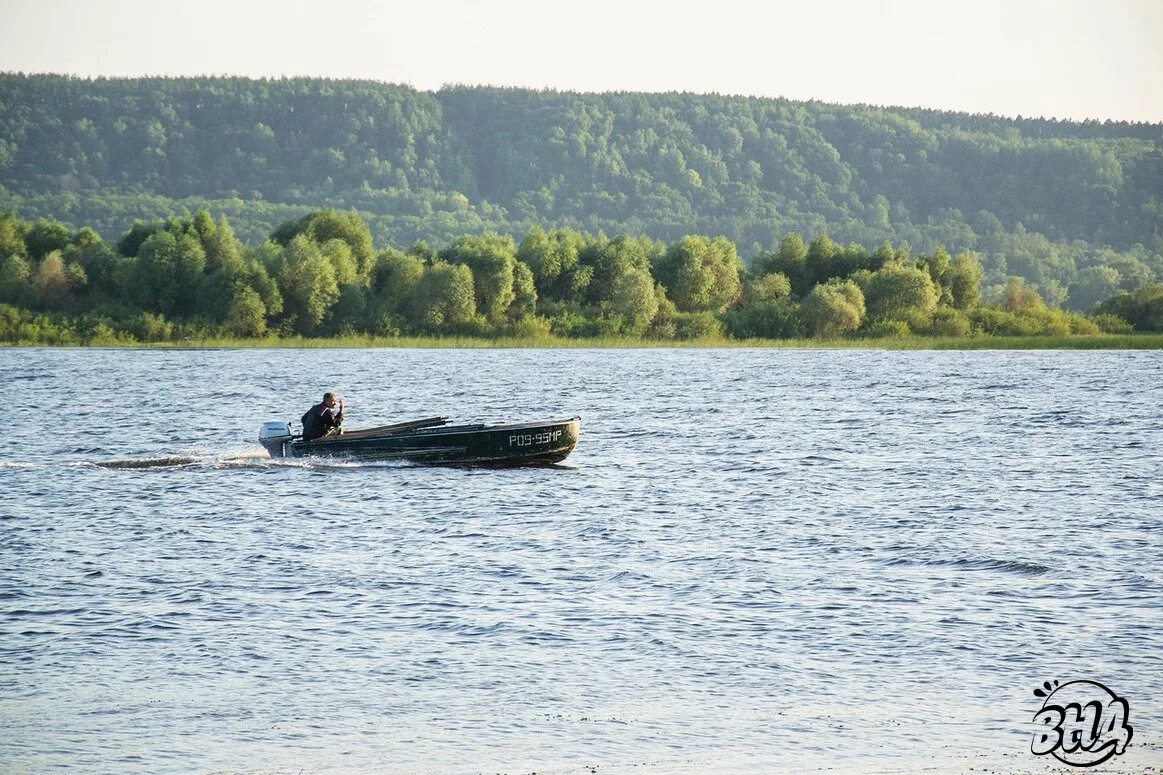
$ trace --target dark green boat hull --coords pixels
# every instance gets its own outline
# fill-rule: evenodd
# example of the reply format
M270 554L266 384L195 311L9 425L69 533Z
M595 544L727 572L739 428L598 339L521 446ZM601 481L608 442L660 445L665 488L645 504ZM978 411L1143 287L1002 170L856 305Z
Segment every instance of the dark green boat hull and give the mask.
M562 461L572 452L578 442L580 418L566 420L500 425L467 425L413 428L381 432L363 431L309 441L296 437L274 444L265 444L273 457L319 457L349 459L363 462L402 461L434 465L491 466L515 466L546 465Z

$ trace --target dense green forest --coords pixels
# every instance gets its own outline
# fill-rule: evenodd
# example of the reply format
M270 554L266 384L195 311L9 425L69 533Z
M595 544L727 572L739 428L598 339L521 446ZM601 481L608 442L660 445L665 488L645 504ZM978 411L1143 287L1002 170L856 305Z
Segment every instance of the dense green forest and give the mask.
M1163 330L1163 283L1149 283L1096 304L1088 317L1051 307L1023 278L1010 277L995 299L982 301L983 266L968 252L951 255L942 248L920 255L886 242L874 249L838 244L822 233L808 243L792 232L745 268L734 243L723 237L688 235L669 243L642 236L608 236L565 229L531 229L520 242L496 233L460 236L438 251L420 241L407 248L376 247L367 224L356 213L323 209L280 224L263 242L244 246L224 217L216 222L207 211L163 221L137 222L112 245L89 227L74 231L60 222L0 216L0 341L41 344L105 344L278 336L476 336L544 340L551 336L674 339L941 336L991 335L1054 336Z
M1010 276L1023 277L1050 305L1083 312L1100 300L1163 278L1163 125L1049 120L713 95L620 93L590 94L455 86L432 92L376 82L306 79L176 78L100 79L0 73L0 211L91 227L105 240L116 240L136 221L191 216L203 209L227 218L243 240L258 244L280 225L325 206L358 213L379 245L409 245L421 239L439 250L465 234L494 233L520 239L535 228L638 235L670 243L690 234L723 235L747 264L775 249L786 233L825 234L842 244L907 246L918 253L972 251L983 270L983 293L999 299Z

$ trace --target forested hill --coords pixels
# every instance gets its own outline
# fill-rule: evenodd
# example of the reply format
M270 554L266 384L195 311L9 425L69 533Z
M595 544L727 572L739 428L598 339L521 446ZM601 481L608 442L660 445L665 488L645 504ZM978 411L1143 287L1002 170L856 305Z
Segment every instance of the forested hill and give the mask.
M536 225L676 239L687 233L726 235L746 259L793 231L873 246L885 240L919 249L975 250L985 268L987 285L1016 274L1030 279L1052 301L1065 302L1070 285L1096 284L1087 297L1163 278L1163 132L1161 124L1055 121L715 95L622 93L588 94L452 86L434 93L367 81L213 78L80 79L66 76L2 74L0 82L0 208L25 218L48 217L95 228L114 240L136 220L191 213L200 208L227 215L241 238L261 241L278 224L324 204L361 212L379 244L405 246L421 238L439 247L458 235L489 229L518 236Z

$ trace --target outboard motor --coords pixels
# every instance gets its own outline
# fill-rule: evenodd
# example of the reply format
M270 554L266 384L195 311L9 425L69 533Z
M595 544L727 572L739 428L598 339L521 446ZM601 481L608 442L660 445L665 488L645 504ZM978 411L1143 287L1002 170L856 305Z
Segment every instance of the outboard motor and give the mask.
M289 424L285 422L264 422L260 428L258 440L267 450L272 458L287 456L287 445L292 439L292 432Z

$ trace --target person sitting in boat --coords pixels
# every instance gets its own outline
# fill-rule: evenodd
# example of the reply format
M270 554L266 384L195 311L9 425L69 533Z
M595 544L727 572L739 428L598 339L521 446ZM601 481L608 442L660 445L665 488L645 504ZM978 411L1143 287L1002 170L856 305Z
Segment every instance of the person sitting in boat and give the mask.
M308 441L319 438L342 434L343 408L343 400L337 398L334 393L329 392L324 395L322 403L314 406L305 413L301 419L303 427L303 440ZM337 412L335 406L339 407Z

